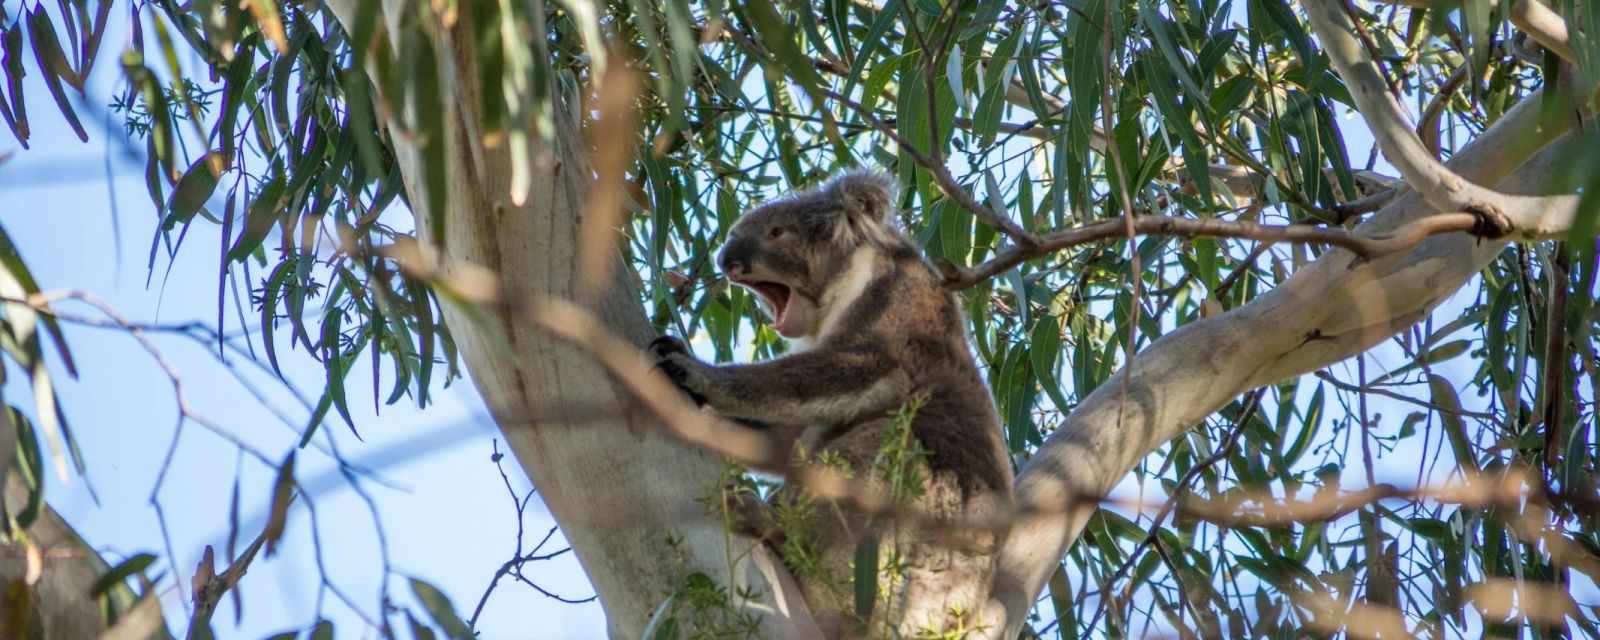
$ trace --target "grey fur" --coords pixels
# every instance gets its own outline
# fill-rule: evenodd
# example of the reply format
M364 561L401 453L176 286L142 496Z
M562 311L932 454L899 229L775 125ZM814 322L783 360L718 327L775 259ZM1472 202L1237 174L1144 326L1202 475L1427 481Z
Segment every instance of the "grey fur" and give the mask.
M996 512L1009 504L1013 477L997 411L969 348L959 304L895 222L895 182L879 172L850 172L820 186L763 204L745 213L730 231L717 263L729 279L757 290L779 283L788 287L787 304L774 304L774 326L795 342L790 354L760 363L715 365L696 360L679 342L659 341L653 346L659 367L696 400L739 422L806 445L806 449L832 451L859 472L869 468L892 421L887 417L918 395L926 400L911 422L912 433L927 451L926 488L913 507L941 516L957 517ZM916 591L933 589L932 583L987 585L1001 531L956 536L944 531L911 531L828 510L822 565L848 578L853 544L868 530L878 530L885 542L895 544L911 578L902 585L900 610L876 610L870 620L820 619L830 637L855 636L890 627L903 634L952 624L949 611L974 609L986 592L954 590L931 599ZM801 580L812 609L850 611L848 593ZM782 536L749 504L746 518L771 541Z
M743 215L731 231L718 263L732 279L749 272L790 285L794 294L820 304L848 267L857 249L872 252L873 272L864 292L837 313L839 326L827 335L807 335L808 347L770 361L748 364L713 365L696 360L685 351L658 354L678 375L680 385L722 414L777 425L824 428L835 436L845 428L884 417L920 393L929 399L913 423L913 434L930 450L933 469L953 473L964 491L1010 492L1011 470L996 409L971 353L956 298L942 288L940 278L893 222L894 184L886 175L853 171L834 178L821 187L762 204ZM769 234L773 228L791 229L775 240Z

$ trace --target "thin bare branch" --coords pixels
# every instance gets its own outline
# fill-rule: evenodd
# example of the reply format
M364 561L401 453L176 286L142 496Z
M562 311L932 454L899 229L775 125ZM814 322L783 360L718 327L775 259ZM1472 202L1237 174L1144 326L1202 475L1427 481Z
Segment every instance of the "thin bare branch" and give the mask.
M1468 213L1450 213L1431 216L1408 224L1389 233L1367 235L1357 231L1302 225L1266 225L1252 222L1160 216L1138 216L1131 222L1137 235L1172 235L1184 237L1218 237L1247 239L1265 242L1305 242L1326 244L1346 249L1364 259L1370 259L1411 248L1430 236L1443 233L1473 231L1478 227L1478 217ZM1127 233L1123 219L1117 218L1047 234L1032 248L1011 247L1001 251L993 258L972 268L960 268L946 263L940 265L948 288L959 289L973 286L1006 271L1024 261L1078 245L1124 237Z
M210 620L222 597L234 589L256 557L258 552L266 541L267 534L264 530L220 575L213 572L214 551L210 545L206 546L199 566L192 580L193 613L190 620L189 637L196 637L197 629L209 629Z
M1466 79L1470 66L1463 61L1440 87L1425 108L1417 130L1418 135L1431 155L1437 157L1440 152L1440 122L1451 97Z
M823 95L850 108L880 132L890 139L916 163L931 174L941 192L982 221L1000 230L1020 246L1031 246L1038 243L1037 237L1023 228L1003 212L993 211L973 198L955 179L944 164L915 147L903 138L894 127L885 122L860 104L836 92L824 90Z

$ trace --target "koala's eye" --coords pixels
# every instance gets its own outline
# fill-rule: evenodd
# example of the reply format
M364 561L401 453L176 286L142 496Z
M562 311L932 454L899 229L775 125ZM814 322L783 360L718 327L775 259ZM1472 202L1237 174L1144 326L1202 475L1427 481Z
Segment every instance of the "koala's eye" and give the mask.
M769 238L775 240L784 236L788 231L787 227L775 226L768 231Z

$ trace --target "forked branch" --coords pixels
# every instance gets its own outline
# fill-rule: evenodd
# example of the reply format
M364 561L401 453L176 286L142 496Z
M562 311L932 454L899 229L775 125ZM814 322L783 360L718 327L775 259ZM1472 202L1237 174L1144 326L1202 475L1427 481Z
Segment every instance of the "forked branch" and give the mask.
M1409 186L1418 192L1430 206L1439 211L1467 211L1483 216L1487 235L1494 237L1513 235L1528 240L1552 237L1569 229L1576 214L1578 197L1572 194L1532 197L1499 192L1474 183L1455 173L1438 161L1418 137L1396 96L1392 93L1366 48L1362 44L1341 0L1302 0L1313 29L1349 90L1385 158L1398 169ZM1560 91L1546 94L1558 100ZM1570 110L1572 105L1566 104L1561 109Z

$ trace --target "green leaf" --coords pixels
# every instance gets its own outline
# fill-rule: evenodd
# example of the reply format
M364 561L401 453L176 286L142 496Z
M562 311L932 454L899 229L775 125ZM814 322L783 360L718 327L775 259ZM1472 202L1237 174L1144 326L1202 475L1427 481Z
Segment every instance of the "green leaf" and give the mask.
M148 553L138 553L128 558L99 577L91 587L90 595L96 597L104 595L112 589L122 585L124 580L133 575L142 572L151 566L157 559L155 555Z
M879 544L878 536L868 533L857 543L853 562L854 572L854 598L855 614L864 620L870 619L878 596L879 587L878 582Z
M274 173L273 177L260 189L248 207L244 229L227 253L227 260L236 262L244 260L259 247L276 223L280 222L280 216L285 206L284 195L284 176L280 173Z
M21 257L18 248L4 228L0 226L0 269L14 278L23 293L30 295L40 293L38 282L28 269ZM37 314L56 347L58 355L69 376L76 378L78 374L74 358L65 339L58 318L52 314Z
M432 585L420 579L414 577L409 579L410 585L414 594L437 626L445 632L446 636L454 640L472 640L474 636L471 630L458 616L448 597Z
M1152 57L1146 56L1141 59L1150 77L1150 85L1158 109L1162 114L1162 125L1175 133L1182 144L1186 166L1191 176L1191 181L1207 207L1213 206L1211 183L1204 169L1196 170L1195 167L1204 168L1210 166L1207 150L1200 140L1191 122L1186 109L1179 104L1170 72L1162 67ZM1191 101L1191 104L1204 104L1204 101Z
M1452 384L1440 375L1434 374L1428 377L1432 403L1436 408L1444 431L1451 446L1455 459L1459 465L1474 472L1480 469L1460 413L1461 407L1459 399Z
M813 106L821 101L820 89L824 84L811 62L798 45L792 35L794 31L777 11L774 4L765 0L740 0L735 4L746 15L758 34L758 41L770 49L773 56L789 77L795 80L812 101Z
M641 634L641 638L648 640L674 640L678 639L677 628L677 621L674 615L674 603L679 591L674 591L665 598L656 607Z
M11 426L16 429L16 463L14 467L28 490L27 502L15 517L17 523L25 529L35 522L44 504L44 469L43 456L40 450L36 431L28 418L14 407L4 405L0 410L6 411ZM10 452L0 452L1 457Z
M163 231L169 231L182 224L187 224L205 204L215 190L219 177L214 171L222 165L222 155L217 153L209 153L202 156L191 165L175 186L165 207L166 215L163 219L162 226Z
M1463 339L1449 342L1434 348L1420 355L1413 361L1395 369L1367 383L1369 387L1403 375L1413 370L1427 366L1437 365L1459 356L1466 352L1471 346L1470 341Z
M443 102L438 66L432 41L425 33L407 30L409 46L415 48L415 59L412 68L414 86L410 95L414 102L413 107L418 119L416 127L422 138L421 152L423 159L422 171L425 185L427 225L431 233L430 242L444 246L449 160L446 156L446 128L444 118L447 110Z
M242 40L236 50L235 57L228 65L223 75L224 82L222 104L220 108L220 116L215 130L216 142L222 155L224 164L228 164L235 156L236 142L236 130L238 115L253 74L255 45L259 38L258 34L253 33Z
M883 37L895 23L897 16L901 15L901 0L889 0L877 12L872 24L869 28L853 61L841 95L850 96L858 78L863 77L862 73L877 48L883 45ZM871 103L865 95L861 103L867 108L871 109ZM887 63L898 63L898 58L890 57ZM873 73L879 74L879 67L875 65ZM866 95L872 95L870 89Z
M1301 420L1302 428L1293 442L1283 455L1285 468L1292 467L1309 448L1319 430L1322 420L1322 410L1325 394L1325 386L1319 383L1309 402Z
M48 15L37 3L36 9L27 12L28 32L36 62L41 72L41 77L63 116L81 141L88 142L88 136L72 107L62 86L62 79L81 90L81 81L72 70L58 41Z
M408 608L405 612L406 620L411 631L413 640L435 640L436 636L431 629L417 620Z
M1034 325L1029 342L1029 353L1034 373L1043 389L1057 409L1064 412L1069 411L1073 405L1068 401L1062 390L1062 384L1058 378L1056 363L1061 354L1061 330L1055 318L1042 315Z
M352 349L347 353L341 355L340 351L342 311L334 306L324 318L320 345L324 353L326 393L332 403L351 430L355 433L355 428L351 419L345 392L345 377L352 361L359 353L359 349Z
M963 79L963 58L959 43L952 45L952 49L947 56L945 71L946 80L957 105L964 112L970 110Z
M1166 60L1168 64L1167 70L1179 80L1187 95L1194 99L1196 104L1205 105L1207 94L1191 76L1188 66L1177 45L1172 23L1156 12L1151 0L1140 0L1138 7L1140 20L1147 28L1156 44L1156 48Z
M1018 29L1013 31L995 47L995 51L988 61L983 77L984 83L976 112L973 117L973 133L978 139L980 145L993 144L1006 104L1005 98L1010 85L1009 79L1013 77L1018 62L1012 59L1021 43L1021 31Z
M1408 519L1405 523L1408 528L1416 534L1437 543L1443 543L1452 537L1449 525L1441 520L1417 517Z
M268 518L262 534L265 541L265 553L268 558L273 557L278 542L285 531L288 518L288 512L295 495L295 485L294 472L296 450L290 450L284 461L280 464L273 488L272 499L269 509Z
M22 61L23 30L21 25L15 25L5 30L0 38L0 71L4 72L8 84L9 104L4 95L0 95L0 112L17 141L24 149L28 149L28 139L31 133L27 117L23 91L23 79L26 74Z

